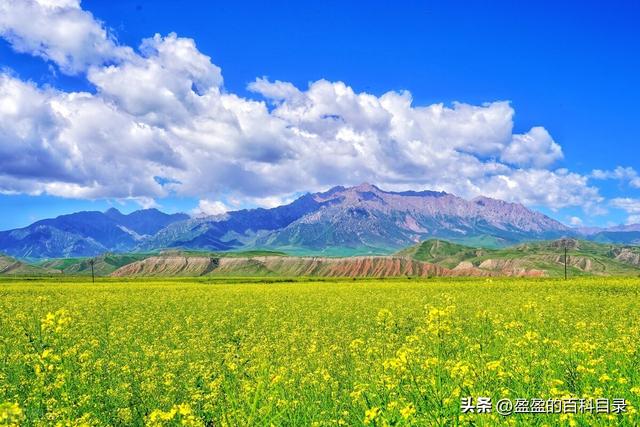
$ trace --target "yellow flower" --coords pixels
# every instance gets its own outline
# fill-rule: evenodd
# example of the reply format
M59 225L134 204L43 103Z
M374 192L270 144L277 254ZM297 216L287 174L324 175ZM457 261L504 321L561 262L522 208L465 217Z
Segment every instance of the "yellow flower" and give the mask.
M14 403L7 402L0 404L0 426L7 427L18 427L20 426L24 416L22 410L18 404Z
M378 325L382 326L386 326L389 325L393 318L393 315L391 311L383 308L384 309L380 309L377 315L376 322L377 320Z
M179 404L174 406L168 411L163 411L158 409L151 412L148 417L146 425L149 427L161 427L167 425L174 425L176 424L189 427L204 427L204 423L195 417L189 404Z
M358 338L353 340L352 340L349 346L352 351L355 351L362 347L365 343L363 339Z
M53 313L48 313L41 321L41 326L44 331L48 331L50 330L56 333L60 333L66 325L70 324L71 318L67 310L65 309L61 309Z
M401 415L405 420L411 417L416 411L415 406L414 408L413 404L409 404L400 411Z
M599 378L600 383L601 382L606 382L611 380L611 377L609 375L605 374L601 375Z
M489 362L486 364L487 369L491 371L495 371L500 367L502 362L499 360L495 361Z
M376 407L373 407L365 411L364 424L369 424L377 419L381 412L380 408Z

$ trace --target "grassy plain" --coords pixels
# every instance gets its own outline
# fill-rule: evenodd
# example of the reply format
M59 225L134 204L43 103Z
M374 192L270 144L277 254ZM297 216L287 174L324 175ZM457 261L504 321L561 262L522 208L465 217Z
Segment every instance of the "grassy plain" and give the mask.
M207 278L189 279L101 279L93 286L86 278L0 279L0 425L234 425L567 425L638 425L640 400L640 279L580 278L565 282L554 279L422 279L348 280ZM629 404L625 415L534 415L460 414L460 399L467 396L501 398L624 398Z

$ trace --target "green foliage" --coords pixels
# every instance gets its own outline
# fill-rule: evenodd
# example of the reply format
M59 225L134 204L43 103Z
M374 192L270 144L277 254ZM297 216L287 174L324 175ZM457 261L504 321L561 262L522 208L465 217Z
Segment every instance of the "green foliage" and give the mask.
M457 244L442 240L427 240L418 245L411 247L399 252L398 255L411 257L417 260L422 261L439 264L448 268L453 268L461 262L479 257L488 254L496 253L496 251L479 248L474 248Z
M638 298L639 279L583 278L566 281L551 279L305 280L258 278L101 279L94 285L82 277L32 280L0 279L0 415L16 425L192 425L386 425L491 426L506 423L521 425L638 426L637 408L640 403L640 306ZM515 415L505 418L492 414L461 415L460 398L486 396L494 398L625 398L629 404L627 415Z
M441 240L428 240L400 251L397 255L408 256L418 260L438 264L448 268L453 268L461 262L465 261L483 269L498 271L502 268L514 269L543 270L552 277L564 276L564 248L562 240L533 242L525 243L502 249L490 249L469 247ZM636 247L597 243L588 241L568 239L568 271L572 276L599 275L637 276L640 272L640 248Z

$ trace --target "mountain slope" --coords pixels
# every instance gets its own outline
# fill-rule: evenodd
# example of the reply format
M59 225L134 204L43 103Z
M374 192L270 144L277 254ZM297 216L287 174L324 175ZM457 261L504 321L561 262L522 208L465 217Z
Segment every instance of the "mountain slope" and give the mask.
M132 231L141 236L147 235L151 236L167 226L178 221L182 221L190 219L189 215L183 213L169 214L164 213L154 208L135 211L127 215L123 214L115 208L111 208L105 212L105 216L109 217L118 224Z
M312 195L306 194L290 204L270 209L262 208L229 212L223 215L189 219L172 224L159 232L154 236L140 243L138 250L153 250L161 248L185 248L211 250L228 250L245 246L254 241L257 235L286 227L292 222L308 213L318 209L322 206Z
M446 193L429 191L387 192L367 183L352 188L336 187L324 193L307 194L290 204L271 209L242 210L212 217L196 218L171 224L152 237L141 242L137 249L146 251L162 248L189 248L209 250L227 250L241 248L259 248L281 250L296 254L352 255L357 254L387 254L415 242L434 236L462 242L474 242L489 246L500 246L531 239L553 238L572 232L566 226L540 213L532 211L519 204L509 203L482 197L469 201Z
M93 258L94 262L93 270L95 275L100 276L105 276L110 274L122 266L138 261L150 256L150 254L106 254ZM47 260L38 264L41 267L48 269L57 271L67 275L91 275L91 258L60 258L56 259Z
M494 250L482 248L475 248L457 244L442 240L431 239L416 245L412 246L398 252L397 255L409 257L418 260L437 264L449 268L453 268L457 266L462 262L489 254L498 252Z
M125 253L121 254L109 253L93 258L65 258L49 259L41 261L37 266L68 275L91 275L91 266L90 261L94 259L94 274L97 276L107 276L122 267L142 260L156 256L169 257L181 257L185 258L202 257L211 258L228 257L287 256L284 253L271 251L216 252L190 251L169 250L171 251L164 251L159 254L155 253Z
M415 276L419 277L440 276L463 276L474 275L477 271L463 270L450 270L436 265L400 257L361 257L339 258L307 257L233 257L224 258L171 256L157 256L133 263L116 270L112 275L116 277L157 276L195 276L212 275L235 276L264 276L297 277L307 276L320 277L392 277ZM493 273L481 272L481 275L489 276Z
M152 257L124 266L111 274L116 277L128 277L147 276L151 277L174 276L243 276L314 277L392 277L473 276L496 276L500 275L517 276L542 276L540 271L487 271L472 267L449 269L433 264L415 260L405 257L381 256L361 256L344 258L260 256L254 257L188 257L175 255Z
M590 240L597 242L604 243L629 244L640 245L640 231L602 231L590 236Z
M0 232L0 250L12 256L23 258L46 258L92 256L111 251L120 252L133 250L145 237L145 233L156 233L161 229L176 221L183 221L189 217L184 214L167 215L155 209L140 210L125 216L115 209L111 209L104 213L95 211L81 212L38 221L25 228Z
M605 228L595 227L580 227L575 230L586 239L602 243L608 243L632 245L640 245L640 224L624 224Z
M367 183L356 187L346 188L339 187L327 193L313 195L314 199L322 204L321 208L298 219L283 229L257 239L256 246L283 248L304 248L320 252L334 246L352 248L359 251L366 249L373 251L391 252L409 244L431 237L440 237L461 241L478 241L484 239L496 246L533 239L556 237L572 232L566 226L540 213L532 211L519 204L509 203L482 197L470 201L442 192L387 192Z
M5 256L0 254L0 275L50 275L59 273L58 271L24 263L13 258Z
M502 271L541 270L550 276L562 276L564 272L564 246L568 248L568 257L567 262L570 275L618 275L637 276L640 272L640 248L596 243L582 240L567 239L553 241L531 242L501 249L487 249L467 247L434 240L428 240L399 252L398 256L407 256L416 260L433 262L452 269L454 264L474 267L486 271Z

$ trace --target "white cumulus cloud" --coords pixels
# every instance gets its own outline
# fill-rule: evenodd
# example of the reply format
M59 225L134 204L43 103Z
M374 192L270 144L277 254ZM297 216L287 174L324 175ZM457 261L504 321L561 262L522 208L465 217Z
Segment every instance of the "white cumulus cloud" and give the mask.
M0 5L0 35L10 42L15 51L36 55L56 63L64 73L74 74L84 71L91 66L133 57L131 48L119 46L103 25L88 12L81 9L79 0L1 0Z
M239 96L224 89L221 69L197 48L196 41L173 34L145 39L137 49L119 45L105 26L73 0L0 0L0 34L15 50L38 56L56 64L62 72L84 75L95 88L95 93L67 92L26 82L6 73L0 74L0 192L42 194L84 198L132 198L146 201L173 195L199 197L201 212L220 212L228 207L217 200L223 193L227 199L269 206L286 201L294 192L324 189L331 185L370 182L392 189L426 189L443 190L466 197L484 195L557 209L567 206L594 206L602 201L596 188L588 184L588 177L552 166L563 157L561 149L544 127L535 127L524 133L514 133L514 109L510 103L502 101L473 105L466 103L414 105L411 93L391 91L379 96L356 91L345 82L316 81L301 89L288 82L258 78L248 86L259 100Z
M640 188L640 176L634 168L630 167L624 167L620 166L612 170L603 170L597 169L592 171L591 176L593 179L604 180L616 180L628 183L632 187L636 188Z
M640 214L640 199L632 198L615 198L611 200L611 205L617 208L622 209L631 214Z
M501 159L506 162L521 166L531 166L540 168L544 168L553 164L557 161L563 158L562 149L552 138L546 129L542 127L534 127L525 134L519 134L513 135L512 141L501 154Z
M630 224L636 224L640 223L640 199L624 197L625 198L615 198L610 201L610 204L614 207L623 210L628 214L627 223Z
M204 215L206 216L221 215L231 210L227 205L220 201L216 201L208 200L204 199L199 201L198 207L193 210L192 213L195 216L200 216Z

